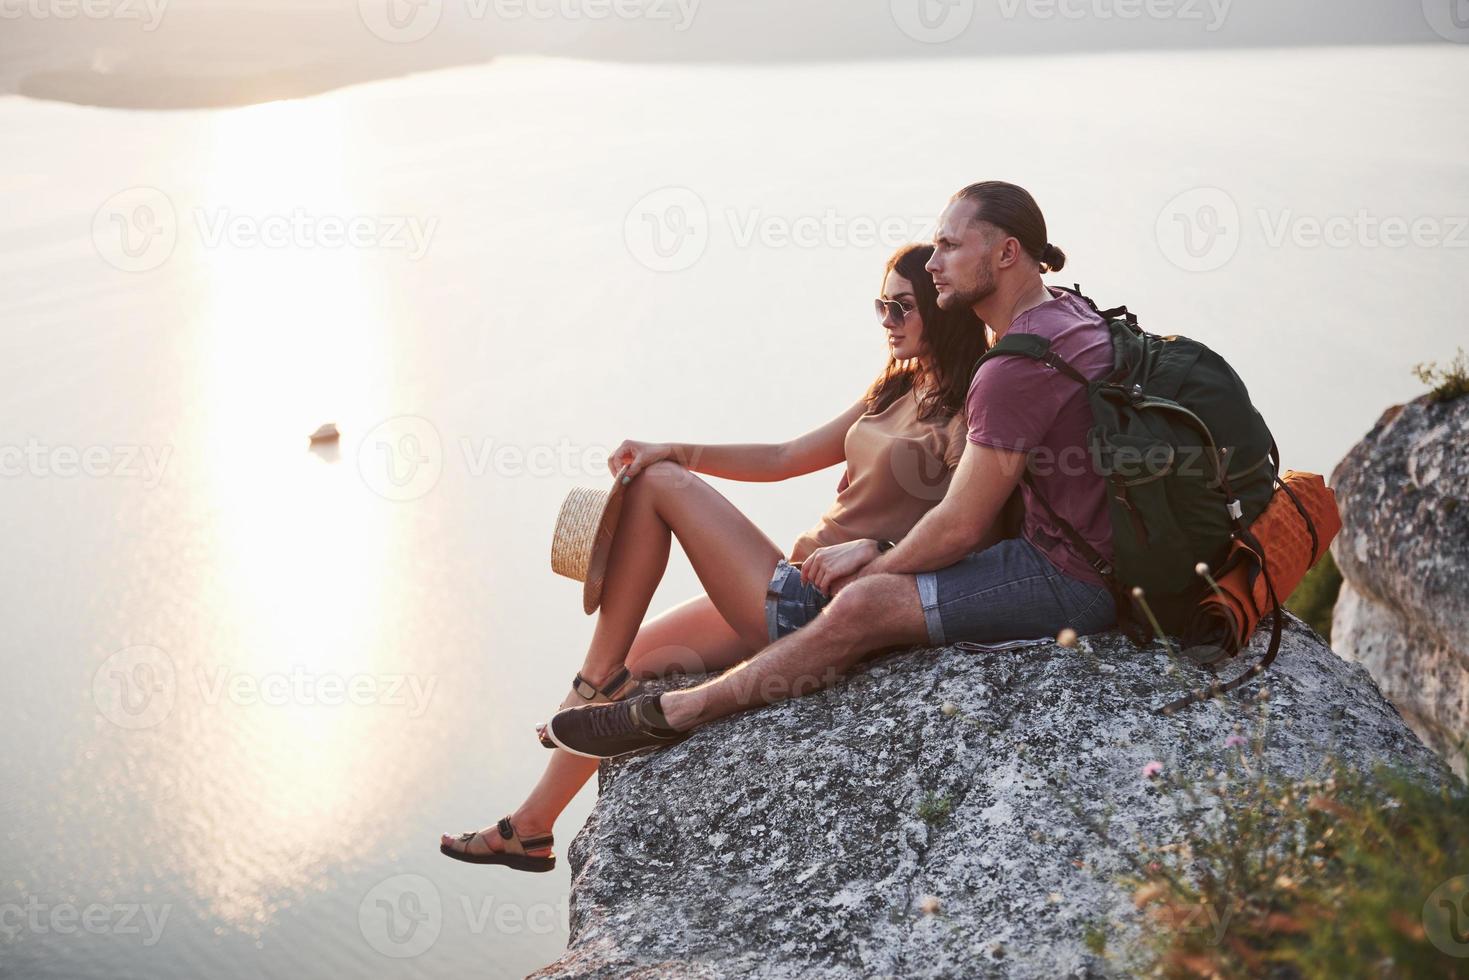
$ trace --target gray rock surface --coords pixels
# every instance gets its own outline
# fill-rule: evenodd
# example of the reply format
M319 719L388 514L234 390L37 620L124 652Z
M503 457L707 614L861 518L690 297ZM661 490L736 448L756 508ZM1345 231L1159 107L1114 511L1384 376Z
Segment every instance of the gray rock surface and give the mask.
M1345 526L1332 549L1345 581L1334 614L1332 645L1344 658L1364 664L1417 733L1463 770L1462 752L1456 748L1469 732L1469 397L1435 405L1423 399L1387 411L1332 475Z
M1176 773L1202 777L1236 751L1225 747L1228 736L1260 728L1262 683L1269 689L1265 764L1287 775L1317 774L1333 756L1359 768L1391 763L1443 779L1443 763L1412 734L1364 669L1338 658L1314 632L1292 617L1276 664L1267 675L1228 698L1163 718L1150 710L1202 676L1179 677L1159 645L1140 651L1116 634L1093 636L1076 651L1050 644L1004 652L917 648L876 659L817 694L746 712L705 726L680 745L602 765L600 800L568 851L573 871L571 937L566 955L534 977L1055 977L1105 975L1118 969L1089 952L1083 938L1088 922L1111 921L1114 940L1134 927L1134 908L1117 880L1140 837L1157 844L1176 839L1179 826L1171 805L1141 770L1155 758ZM929 794L949 800L947 819L923 819L919 808ZM1257 656L1267 636L1261 631L1247 656ZM923 911L926 896L938 898L937 913ZM1095 827L1111 818L1106 840Z

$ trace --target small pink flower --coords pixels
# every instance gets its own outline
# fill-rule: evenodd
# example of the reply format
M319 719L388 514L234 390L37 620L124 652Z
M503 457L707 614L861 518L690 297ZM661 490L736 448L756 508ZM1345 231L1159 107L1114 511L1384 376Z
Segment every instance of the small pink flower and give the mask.
M1159 760L1154 760L1149 762L1142 768L1142 774L1144 778L1151 779L1156 778L1163 770L1163 765Z
M1226 748L1233 748L1243 746L1247 744L1247 740L1244 736L1237 734L1233 734L1227 737L1224 744Z

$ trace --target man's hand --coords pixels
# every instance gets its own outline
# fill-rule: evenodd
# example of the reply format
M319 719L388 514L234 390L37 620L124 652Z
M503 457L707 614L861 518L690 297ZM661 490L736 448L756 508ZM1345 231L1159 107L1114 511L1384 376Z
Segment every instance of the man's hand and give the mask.
M881 574L883 570L883 556L879 555L876 559L863 566L853 573L837 580L832 583L830 594L833 598L853 582L871 575Z
M877 541L870 539L862 539L816 549L801 563L802 580L813 585L825 595L835 595L840 586L850 580L878 556Z
M997 540L995 524L1008 498L1021 479L1027 459L1026 453L1016 450L1002 450L979 445L967 445L943 499L923 516L910 532L896 546L862 569L860 577L877 573L916 574L948 567L970 553L988 548Z

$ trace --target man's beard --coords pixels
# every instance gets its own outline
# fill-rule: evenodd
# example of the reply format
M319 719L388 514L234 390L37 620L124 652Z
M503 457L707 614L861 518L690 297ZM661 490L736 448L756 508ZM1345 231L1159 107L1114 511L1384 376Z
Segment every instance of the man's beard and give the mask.
M942 297L939 304L942 309L948 310L971 309L977 304L992 296L997 290L997 284L992 265L986 263L980 267L976 282L970 289L963 291L952 289L946 296Z

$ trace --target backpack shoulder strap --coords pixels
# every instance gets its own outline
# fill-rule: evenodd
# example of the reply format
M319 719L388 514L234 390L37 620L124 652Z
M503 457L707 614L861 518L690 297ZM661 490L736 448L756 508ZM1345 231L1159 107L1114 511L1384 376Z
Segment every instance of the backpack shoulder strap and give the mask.
M1041 361L1050 351L1051 341L1036 334L1009 332L995 343L980 359L979 364L993 357L1014 356L1022 356Z
M1079 284L1075 284L1070 288L1060 286L1052 287L1064 292L1073 295L1084 302L1105 321L1110 321L1118 319L1123 320L1127 325L1135 330L1139 329L1137 318L1135 314L1131 313L1125 305L1104 310L1100 309L1094 301L1083 293Z
M1087 561L1103 581L1105 587L1113 598L1116 611L1118 628L1134 643L1140 646L1153 641L1153 634L1150 627L1135 616L1131 599L1124 589L1111 562L1104 558L1081 535L1072 524L1059 515L1040 492L1028 468L1021 478L1055 525L1059 527L1071 545L1082 558Z
M990 348L975 364L975 371L989 359L1008 356L1021 356L1044 363L1082 385L1089 385L1089 380L1058 355L1051 351L1051 341L1038 335L1025 333L1007 333Z

